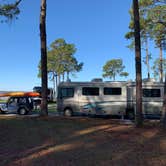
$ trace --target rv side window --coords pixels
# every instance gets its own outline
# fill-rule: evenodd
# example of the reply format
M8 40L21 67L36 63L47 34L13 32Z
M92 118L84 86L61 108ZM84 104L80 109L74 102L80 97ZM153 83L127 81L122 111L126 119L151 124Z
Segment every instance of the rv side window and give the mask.
M82 90L82 95L89 96L99 96L99 88L95 87L83 87Z
M161 94L160 89L143 89L143 97L161 97Z
M104 90L104 95L121 95L121 88L109 88L105 87Z
M61 98L66 97L73 97L74 95L74 88L61 88L60 91L60 97L63 97Z

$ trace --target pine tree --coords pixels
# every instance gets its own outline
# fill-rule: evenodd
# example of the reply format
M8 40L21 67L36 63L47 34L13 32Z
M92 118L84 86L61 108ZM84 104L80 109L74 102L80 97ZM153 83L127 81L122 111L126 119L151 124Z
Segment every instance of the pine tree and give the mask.
M47 48L46 31L46 0L41 0L41 4L40 17L40 33L41 49L41 78L42 84L41 82L42 86L42 92L41 96L42 94L41 111L41 116L45 116L48 115L47 98L47 91L48 87L47 82Z

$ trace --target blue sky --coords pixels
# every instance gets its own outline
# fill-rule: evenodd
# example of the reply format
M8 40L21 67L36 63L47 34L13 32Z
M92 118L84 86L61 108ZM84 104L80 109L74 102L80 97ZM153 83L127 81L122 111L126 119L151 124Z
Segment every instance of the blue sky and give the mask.
M128 30L128 26L130 19L128 11L131 6L132 0L53 0L48 0L47 7L47 40L48 46L55 40L58 38L64 38L66 42L75 44L77 51L75 55L79 62L84 62L83 70L75 75L77 76L71 79L74 81L89 81L93 78L98 78L102 76L102 68L106 61L116 58L122 58L123 62L126 67L126 71L130 73L129 77L126 79L135 79L135 69L134 52L125 47L130 43L123 37ZM40 86L40 80L37 76L38 72L38 68L37 68L40 58L39 14L40 12L40 0L23 0L20 6L21 10L21 14L19 15L19 19L9 24L0 24L0 46L1 50L0 59L1 57L0 72L1 77L0 86L0 90L31 90L35 86ZM158 51L154 49L153 54L157 57ZM146 70L143 68L143 77L144 77ZM50 82L49 84L50 88L52 85ZM121 80L121 77L116 79Z

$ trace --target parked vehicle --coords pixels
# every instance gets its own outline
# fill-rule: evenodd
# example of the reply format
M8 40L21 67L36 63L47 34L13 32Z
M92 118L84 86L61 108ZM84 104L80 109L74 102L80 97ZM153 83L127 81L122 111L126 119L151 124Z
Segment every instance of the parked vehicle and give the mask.
M57 108L59 112L67 116L71 116L76 113L95 115L122 115L126 116L131 119L135 117L136 97L136 93L135 82L130 81L126 82L125 81L109 82L104 82L99 79L95 80L95 79L91 82L64 82L60 83L58 89L57 104ZM164 87L163 83L156 82L152 80L143 80L142 86L143 90L142 102L143 104L143 116L160 116L162 108L163 103Z
M33 101L34 107L35 110L40 109L41 105L41 102L42 98L40 97L33 97Z
M3 113L17 113L21 115L23 115L27 114L31 111L33 110L33 99L32 97L22 96L21 97L17 96L13 96L9 98L6 103L0 105L0 111Z
M48 101L52 102L53 100L54 102L54 93L53 88L48 88L47 92L48 96ZM34 88L33 86L33 91L36 92L40 93L40 97L41 97L42 87L40 86L35 86Z

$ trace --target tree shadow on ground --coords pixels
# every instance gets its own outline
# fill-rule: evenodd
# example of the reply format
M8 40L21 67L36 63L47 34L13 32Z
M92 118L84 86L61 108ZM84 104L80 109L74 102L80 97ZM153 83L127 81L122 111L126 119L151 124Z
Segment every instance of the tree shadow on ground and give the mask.
M42 141L38 140L38 144L34 145L30 148L26 148L22 151L19 151L15 154L9 154L7 160L2 163L5 165L13 166L20 165L26 166L47 165L51 166L58 165L80 165L107 165L130 166L144 165L148 166L162 165L166 165L166 160L164 156L166 156L166 136L165 132L158 127L158 125L148 125L143 128L135 129L133 125L120 124L116 121L109 119L104 119L76 118L54 118L50 119L44 119L41 121L47 122L51 121L51 125L55 120L57 127L53 126L53 127L48 128L48 132L44 133L45 137ZM40 132L41 136L43 134L41 130Z

